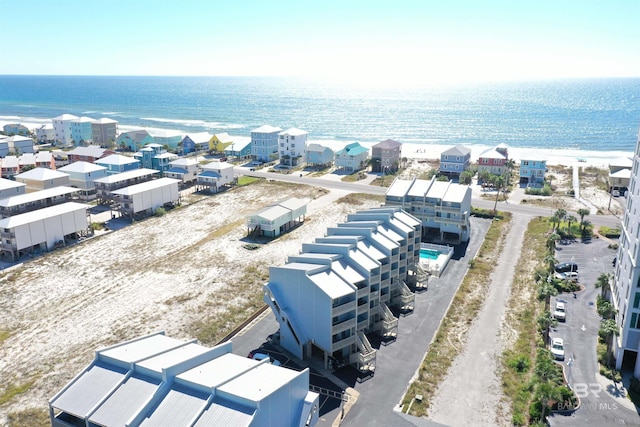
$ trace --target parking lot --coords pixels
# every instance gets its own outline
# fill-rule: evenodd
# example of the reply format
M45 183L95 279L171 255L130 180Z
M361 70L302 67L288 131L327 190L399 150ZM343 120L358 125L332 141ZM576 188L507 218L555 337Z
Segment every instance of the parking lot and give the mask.
M560 263L576 262L578 269L578 282L583 288L575 293L559 293L551 302L552 311L556 301L565 302L566 320L558 323L556 328L551 331L550 338L558 337L564 339L565 359L556 363L563 363L568 384L576 393L581 400L578 410L554 414L549 418L550 426L562 426L638 425L640 419L636 411L620 404L619 394L614 384L601 384L596 353L596 344L601 320L596 311L596 299L601 290L594 287L598 277L603 273L613 273L614 269L612 262L617 250L609 248L609 241L595 238L587 241L572 241L558 242L556 257ZM583 393L584 389L590 392Z

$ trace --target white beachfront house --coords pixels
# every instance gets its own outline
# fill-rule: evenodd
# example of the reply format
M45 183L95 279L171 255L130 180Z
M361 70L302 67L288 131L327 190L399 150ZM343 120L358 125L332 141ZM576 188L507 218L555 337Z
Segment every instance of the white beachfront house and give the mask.
M17 155L28 153L35 153L36 149L32 138L19 135L15 135L3 139L3 143L4 142L8 143L8 147L9 151Z
M261 361L233 354L231 341L208 349L192 341L177 340L159 333L141 337L96 351L93 361L68 384L49 400L49 410L52 427L85 426L192 426L196 427L221 426L277 427L281 426L314 427L319 419L319 394L309 391L310 369L298 371L271 364L268 358Z
M77 240L78 236L86 236L91 234L90 220L87 211L89 205L73 202L69 202L5 218L0 219L0 227L1 247L3 252L11 257L14 261L22 255L35 250L51 250L58 246L64 246L67 239Z
M308 199L299 199L294 197L278 203L277 203L266 208L255 214L250 216L248 223L248 234L252 236L259 236L276 237L303 223L307 210Z
M188 157L190 158L179 158L170 162L170 168L164 172L164 176L166 177L180 180L182 184L194 183L197 179L197 176L199 172L199 162L194 158Z
M417 179L407 180L396 178L385 194L385 205L402 207L406 211L422 221L422 241L440 242L456 244L468 241L470 236L471 190L468 186L460 185L452 182L437 181L435 176L430 180L421 180Z
M95 180L106 177L107 175L107 171L105 167L93 163L78 161L58 169L59 172L63 172L69 175L69 185L78 189L79 190L78 194L81 200L89 201L94 200L96 196Z
M264 125L251 131L251 155L256 161L265 162L275 161L279 155L278 147L279 139L279 134L282 130L281 128L268 125Z
M307 132L296 128L291 128L279 133L279 142L278 147L280 164L283 166L294 167L304 162L306 157L306 150L308 134Z
M217 161L213 161L201 166L201 171L197 177L197 187L198 191L206 189L210 192L215 193L226 187L235 183L236 179L234 175L234 165L227 162Z
M54 135L55 141L57 145L67 145L71 144L72 138L72 121L80 118L71 114L63 114L52 119L52 123L54 131Z
M111 192L115 205L111 208L121 215L125 215L133 218L137 215L142 214L153 214L158 208L175 205L180 203L179 180L164 177L157 179L126 187Z
M375 370L376 352L365 334L374 332L391 339L397 336L397 320L387 305L393 303L393 288L406 290L405 298L400 297L395 301L409 311L413 308L414 297L404 282L408 277L407 266L414 270L419 253L420 221L398 208L380 208L353 214L345 224L328 230L327 236L318 238L312 243L304 243L298 255L289 256L284 266L270 266L270 280L263 288L265 301L269 304L280 325L280 344L299 358L310 358L321 354L325 368L331 369L350 364L356 366L363 374ZM402 265L406 270L401 274Z
M71 141L77 146L85 146L91 144L93 141L92 123L95 122L95 119L83 116L76 119L71 120Z

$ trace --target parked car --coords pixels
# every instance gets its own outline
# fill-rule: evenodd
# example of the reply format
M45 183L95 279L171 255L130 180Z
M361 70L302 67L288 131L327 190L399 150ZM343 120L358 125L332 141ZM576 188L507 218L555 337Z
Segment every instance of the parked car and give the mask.
M565 304L562 302L556 302L555 307L553 313L553 317L558 320L563 321L567 320L566 319L566 313Z
M565 356L565 352L563 339L561 338L553 338L551 343L550 350L555 360L564 360Z
M270 363L276 366L281 366L281 364L278 360L273 358L269 355L265 353L261 353L257 352L256 353L250 352L248 356L250 358L259 361L266 359L269 359Z
M556 264L554 268L556 273L577 272L578 272L578 266L576 263L570 262L566 262L568 263L562 263Z
M563 273L555 273L555 276L557 279L570 281L575 282L579 281L578 280L579 276L577 272L567 272Z

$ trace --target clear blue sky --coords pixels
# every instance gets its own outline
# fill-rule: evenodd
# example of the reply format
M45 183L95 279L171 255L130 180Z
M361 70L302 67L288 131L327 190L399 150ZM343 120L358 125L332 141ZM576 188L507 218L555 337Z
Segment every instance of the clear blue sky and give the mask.
M291 1L266 0L0 0L0 74L147 75L242 75L265 76L277 75L318 76L366 81L416 81L523 80L574 77L640 76L640 0L388 0Z

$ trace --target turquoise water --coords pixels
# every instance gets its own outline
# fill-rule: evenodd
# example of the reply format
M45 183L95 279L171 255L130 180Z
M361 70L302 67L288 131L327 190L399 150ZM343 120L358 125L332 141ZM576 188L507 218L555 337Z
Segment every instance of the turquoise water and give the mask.
M566 80L534 82L483 84L436 88L407 88L351 87L287 78L235 77L122 77L77 76L0 76L0 121L39 123L65 113L94 118L109 117L118 121L120 131L129 126L174 129L184 133L204 131L212 133L228 132L233 137L249 137L251 130L265 124L283 128L296 127L308 132L310 141L355 141L374 143L389 138L405 143L454 144L493 146L503 142L513 147L558 148L603 151L634 151L640 117L640 78Z
M439 251L431 249L420 249L420 258L422 259L426 259L437 260L440 253Z

